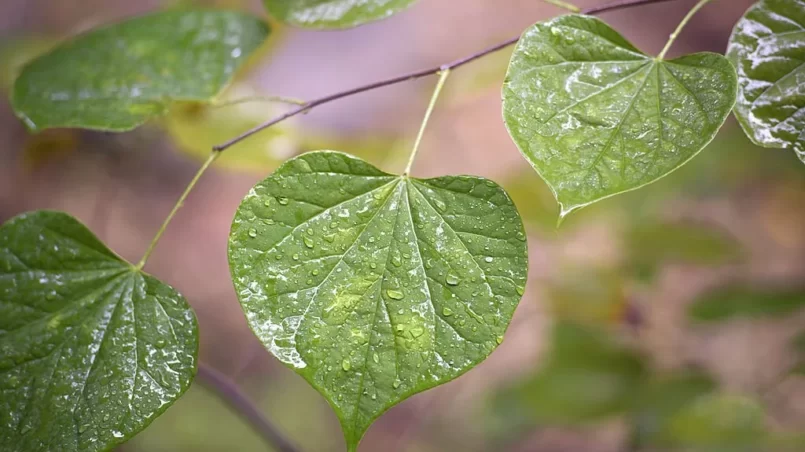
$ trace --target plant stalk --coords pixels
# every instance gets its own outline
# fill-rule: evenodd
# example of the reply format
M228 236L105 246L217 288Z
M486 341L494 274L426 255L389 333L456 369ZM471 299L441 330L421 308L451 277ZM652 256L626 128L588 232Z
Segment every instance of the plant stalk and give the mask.
M683 29L695 14L711 0L700 0L686 15L679 24L675 30L670 36L669 39L662 50L657 57L658 60L662 60L677 38Z
M440 77L432 95L421 125L403 175L408 176L418 152L423 137L433 111L440 94L451 71L449 68L446 68L440 72Z

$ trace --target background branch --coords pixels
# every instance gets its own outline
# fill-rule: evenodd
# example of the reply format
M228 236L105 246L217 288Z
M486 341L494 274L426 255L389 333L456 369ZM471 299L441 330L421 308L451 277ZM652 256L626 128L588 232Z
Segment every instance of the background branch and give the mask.
M519 35L498 44L463 58L442 65L421 70L364 85L309 101L279 116L253 128L224 143L213 147L213 151L220 152L278 123L327 103L364 92L436 74L454 69L515 44L520 39ZM618 0L604 5L582 9L579 13L591 15L648 4L665 2L673 0Z
M272 448L280 452L300 452L297 448L263 415L257 407L253 405L247 396L241 392L234 382L218 371L204 364L199 364L197 376L199 382L210 389L236 414L243 418Z

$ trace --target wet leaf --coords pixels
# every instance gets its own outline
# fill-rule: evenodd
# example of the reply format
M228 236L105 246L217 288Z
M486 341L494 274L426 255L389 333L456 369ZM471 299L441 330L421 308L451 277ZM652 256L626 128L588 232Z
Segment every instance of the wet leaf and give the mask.
M143 429L185 392L195 373L198 344L196 320L184 298L168 286L139 271L115 255L78 221L64 213L40 211L18 216L0 227L0 394L0 449L33 451L64 450L106 450L125 441Z
M730 40L727 55L737 69L739 88L735 114L744 130L753 142L764 147L792 149L805 163L805 87L805 13L805 0L761 0L748 10L736 25Z
M701 296L695 303L690 306L689 314L692 319L703 322L722 321L737 318L744 318L782 316L801 309L805 307L805 288L764 288L752 287L739 284L715 289Z
M333 28L347 28L386 18L411 6L417 0L264 0L265 6L271 15L283 22L300 27L324 29Z
M570 425L595 421L627 411L634 402L637 388L646 377L645 363L640 355L618 343L603 330L577 325L567 322L560 322L553 327L550 350L545 362L536 374L523 384L502 394L502 400L509 399L508 410L514 409L526 418L538 423L561 424Z
M33 130L57 127L73 127L112 131L123 131L133 129L151 118L165 114L173 101L208 101L219 93L246 59L268 36L268 26L257 18L239 12L211 11L169 11L136 18L88 32L62 44L26 65L14 86L12 104L17 115Z
M658 60L641 52L605 23L593 17L569 15L536 25L526 30L514 52L503 88L503 109L505 122L513 139L525 157L551 188L561 207L561 215L608 197L638 188L661 178L690 160L711 141L727 117L735 101L736 83L735 71L723 55L699 53L667 61Z
M383 412L409 396L454 379L482 361L499 345L526 283L527 249L520 216L504 191L490 180L466 176L418 179L384 173L363 161L340 153L323 151L304 154L285 163L272 176L257 184L241 204L234 219L229 244L230 268L236 289L251 328L270 352L309 382L330 402L339 418L350 450L354 450L369 425Z

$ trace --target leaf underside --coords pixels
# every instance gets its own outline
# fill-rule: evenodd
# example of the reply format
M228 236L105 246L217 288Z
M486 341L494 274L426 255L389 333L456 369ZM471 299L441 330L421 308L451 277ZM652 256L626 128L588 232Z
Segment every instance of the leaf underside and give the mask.
M485 359L499 344L523 292L527 270L527 248L520 216L504 191L493 182L472 176L444 177L424 180L386 174L361 160L342 153L324 151L305 154L285 163L272 175L256 185L242 203L235 216L229 241L229 259L233 280L251 328L271 353L307 380L330 402L340 419L349 448L353 451L372 421L391 406L416 393L454 379Z
M12 106L17 114L32 131L56 127L71 127L113 131L123 131L133 129L151 118L163 115L174 101L208 101L221 91L250 54L265 40L269 33L268 25L253 16L235 12L202 10L198 11L169 11L136 18L88 32L62 44L26 65L13 87Z
M805 0L762 0L748 10L736 25L730 40L727 56L737 69L739 87L735 113L745 132L754 143L765 147L793 149L805 163Z
M386 18L411 6L417 0L264 0L265 7L271 15L283 22L296 26L308 28L327 29L350 28L370 22Z
M667 61L658 60L641 52L605 23L594 17L569 15L533 26L525 31L514 52L503 88L503 116L510 134L521 152L551 188L561 207L561 215L605 198L641 187L666 175L688 161L710 142L724 122L736 100L736 73L724 56L710 53L698 53Z
M110 251L82 224L65 213L39 211L18 216L0 227L0 450L44 451L55 450L106 450L125 441L144 428L178 398L189 386L195 373L198 344L196 320L185 300L170 287L137 270Z

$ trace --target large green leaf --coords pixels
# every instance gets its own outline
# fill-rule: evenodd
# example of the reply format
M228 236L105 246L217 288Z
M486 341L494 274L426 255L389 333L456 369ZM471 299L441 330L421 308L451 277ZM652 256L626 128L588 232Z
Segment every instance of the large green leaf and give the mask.
M350 450L354 450L366 429L383 411L414 394L456 378L486 358L500 343L525 286L527 269L527 247L520 217L506 193L492 181L468 176L419 179L387 174L359 159L340 153L323 151L304 154L285 163L274 174L256 185L243 201L234 218L229 245L229 259L233 280L250 326L271 353L302 376L330 402L339 417Z
M805 308L805 287L785 288L765 288L753 287L739 284L731 286L717 288L702 295L689 307L689 314L692 319L703 322L723 321L735 318L742 318L784 316L798 310Z
M33 130L57 127L77 127L101 130L120 131L133 129L150 118L164 114L174 100L203 101L211 99L223 89L249 54L263 42L270 32L267 24L252 16L235 12L213 11L170 11L137 18L89 32L64 43L29 63L23 70L14 86L12 102L16 114Z
M301 27L322 29L335 28L348 28L388 17L412 5L417 0L264 0L265 6L271 15L286 23Z
M735 101L737 81L734 68L722 55L701 53L665 61L646 56L601 20L588 16L570 15L535 25L525 31L514 52L503 88L503 110L506 126L521 152L552 189L561 207L561 215L599 200L646 185L668 174L688 161L710 142L726 119Z
M105 450L123 442L144 428L178 398L188 387L195 373L198 342L196 320L184 298L168 286L136 269L115 255L78 221L64 213L40 211L21 215L0 226L0 449L26 451L71 450Z
M761 0L749 10L737 24L731 37L727 54L737 69L739 86L736 115L745 132L756 144L767 147L793 149L801 160L805 161L805 0Z

